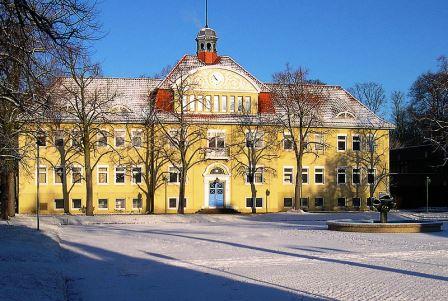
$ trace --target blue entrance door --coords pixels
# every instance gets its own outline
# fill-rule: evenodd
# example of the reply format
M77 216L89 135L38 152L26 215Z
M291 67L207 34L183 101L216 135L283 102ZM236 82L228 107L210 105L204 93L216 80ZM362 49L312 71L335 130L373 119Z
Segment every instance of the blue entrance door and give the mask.
M224 183L222 182L218 182L214 181L209 183L209 207L223 208L224 206Z

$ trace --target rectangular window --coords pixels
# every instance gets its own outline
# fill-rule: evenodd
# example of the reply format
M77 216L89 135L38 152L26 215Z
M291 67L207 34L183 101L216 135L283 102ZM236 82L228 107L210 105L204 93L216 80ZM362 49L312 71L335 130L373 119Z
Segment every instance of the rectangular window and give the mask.
M203 101L203 96L198 96L197 109L199 112L203 111L204 104Z
M221 96L221 112L227 112L227 96Z
M211 110L211 95L210 97L209 95L205 97L205 111L210 112Z
M126 206L126 202L125 199L121 198L119 198L115 200L115 209L120 210L124 210Z
M230 112L235 112L235 96L230 96Z
M55 199L55 209L64 209L64 199Z
M315 174L315 184L324 184L324 169L322 168L315 168L314 172Z
M71 140L72 146L76 148L80 148L82 145L82 143L80 131L74 130L73 130L71 134Z
M176 167L169 167L169 182L172 183L178 183L180 182L180 178L179 171Z
M254 183L258 184L259 183L263 183L263 168L257 168L254 174ZM250 179L249 174L248 172L246 175L246 183L250 183Z
M346 205L346 199L342 197L341 197L337 199L337 203L338 207L345 207Z
M283 172L283 182L288 184L292 184L293 182L293 168L291 167L284 167Z
M361 143L360 136L358 135L353 135L352 140L352 147L353 151L360 151L361 149Z
M216 96L215 94L214 98L213 107L213 111L215 112L219 112L220 105L219 100L219 96Z
M142 130L133 130L131 133L131 138L132 146L137 147L141 147L142 145Z
M352 171L352 183L355 184L360 184L361 182L361 172L359 168L353 168Z
M135 209L141 209L142 207L142 199L140 198L135 198L133 199L132 208Z
M75 184L81 183L82 176L82 172L81 167L75 166L71 168L72 176L72 183Z
M337 138L337 150L340 151L345 151L346 149L346 136L344 135L338 135Z
M195 112L195 97L194 95L190 95L189 100L189 110L193 112L194 110Z
M47 136L45 131L39 131L37 134L36 138L36 142L37 146L46 146L46 142Z
M308 184L309 182L308 183L309 175L309 169L305 167L302 167L302 183L304 184Z
M132 183L136 183L138 184L142 182L142 168L140 167L133 167L132 170Z
M346 184L346 168L342 167L339 167L337 170L337 183L340 184Z
M187 100L187 96L185 95L183 96L182 97L182 108L181 106L182 111L188 111Z
M81 199L72 199L72 208L75 209L81 209L82 205Z
M245 98L244 96L244 112L249 113L251 112L251 98L250 96L246 96Z
M177 208L177 199L175 198L169 198L168 203L168 207L171 209Z
M125 131L121 130L116 130L115 133L115 147L123 147L125 143Z
M97 136L97 146L100 147L106 147L108 143L107 142L108 132L104 130L100 130Z
M315 151L323 151L324 149L324 142L323 135L321 134L315 134L314 141L315 141L314 146Z
M238 96L238 112L242 112L243 108L243 98L242 96Z
M125 183L125 176L126 168L121 166L117 166L116 168L115 166L115 183L117 184L121 184Z
M263 133L258 131L256 132L247 132L246 135L246 147L250 148L253 147L257 149L259 149L263 147Z
M292 150L293 148L293 142L291 134L284 134L283 137L283 148L286 150Z
M323 207L324 203L324 198L322 197L316 197L315 200L315 207Z
M170 129L168 133L169 137L168 140L169 138L168 142L171 147L175 147L179 144L180 136L180 131L176 129Z
M40 184L47 184L47 167L45 166L39 166L38 171L38 180Z
M98 199L98 208L101 209L108 209L108 199Z
M62 166L58 166L54 167L54 182L55 184L59 184L63 183L64 169Z
M302 197L304 198L300 198L300 206L303 207L308 207L309 202L307 201L310 200L306 197Z
M374 152L375 152L377 146L377 142L374 134L368 134L366 138L367 141L366 141L369 152L373 153Z
M98 172L98 183L101 184L107 184L108 182L108 167L106 166L99 166L97 170Z
M359 207L357 208L361 207L361 198L357 197L356 197L352 199L353 207Z
M374 184L375 182L375 169L368 169L368 184Z
M284 198L284 207L292 207L293 203L293 198L289 197L285 197L287 198Z
M263 206L263 202L262 198L258 198L257 196L256 201L256 207L258 208L262 208ZM248 208L252 208L252 203L253 205L252 199L253 198L249 197L247 198L246 199L246 207Z
M63 147L64 145L64 135L63 131L58 130L54 132L54 145L57 147Z
M220 149L225 148L225 133L223 132L217 132L213 131L208 133L209 139L209 148L216 149Z

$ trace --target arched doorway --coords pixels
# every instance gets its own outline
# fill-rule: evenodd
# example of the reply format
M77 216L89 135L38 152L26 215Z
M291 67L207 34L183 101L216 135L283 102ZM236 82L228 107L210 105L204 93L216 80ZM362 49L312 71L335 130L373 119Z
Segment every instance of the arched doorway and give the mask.
M230 176L228 168L224 165L219 163L215 163L208 166L203 174L204 178L204 199L203 208L230 208Z

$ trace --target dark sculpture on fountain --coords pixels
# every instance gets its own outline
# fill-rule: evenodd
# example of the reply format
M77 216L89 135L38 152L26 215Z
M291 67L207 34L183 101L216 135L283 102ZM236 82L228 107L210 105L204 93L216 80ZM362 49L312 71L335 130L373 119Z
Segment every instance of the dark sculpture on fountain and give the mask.
M388 195L384 195L377 199L373 199L371 209L373 210L377 210L380 214L380 223L387 223L387 216L388 212L396 206L396 203L392 197Z

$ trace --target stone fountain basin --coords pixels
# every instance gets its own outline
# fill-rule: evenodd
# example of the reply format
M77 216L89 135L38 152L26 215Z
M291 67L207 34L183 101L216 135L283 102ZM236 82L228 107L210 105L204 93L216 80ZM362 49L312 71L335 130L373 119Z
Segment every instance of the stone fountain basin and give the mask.
M394 221L386 223L382 223L372 220L357 220L355 221L346 219L344 220L337 220L327 221L328 230L337 231L353 232L376 233L410 233L433 232L437 232L442 231L443 222L406 220Z

